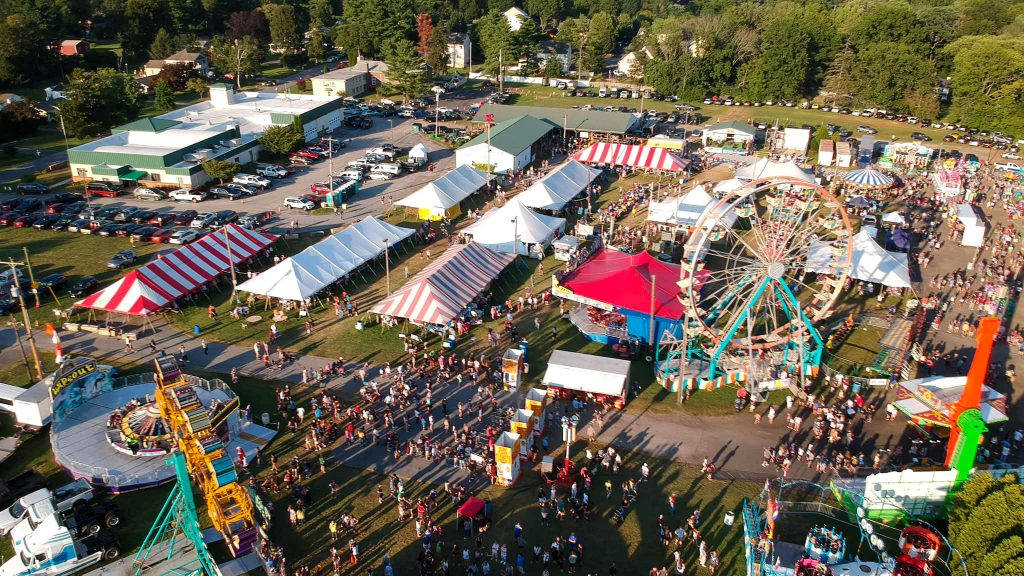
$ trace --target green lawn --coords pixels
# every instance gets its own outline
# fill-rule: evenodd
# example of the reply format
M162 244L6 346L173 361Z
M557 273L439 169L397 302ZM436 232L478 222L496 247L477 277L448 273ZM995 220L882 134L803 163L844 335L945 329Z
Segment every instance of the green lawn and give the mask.
M880 341L886 332L886 328L864 325L857 325L838 348L827 355L829 366L841 373L858 376L873 376L863 370L873 364L880 351Z
M8 156L7 154L0 156L0 169L9 168L17 166L32 159L31 155L21 152Z
M35 135L13 142L15 146L31 149L37 149L45 151L57 149L63 150L65 146L64 134L60 130L59 123L56 122L40 127ZM76 138L68 136L67 143L69 147L74 147L92 140L92 138Z

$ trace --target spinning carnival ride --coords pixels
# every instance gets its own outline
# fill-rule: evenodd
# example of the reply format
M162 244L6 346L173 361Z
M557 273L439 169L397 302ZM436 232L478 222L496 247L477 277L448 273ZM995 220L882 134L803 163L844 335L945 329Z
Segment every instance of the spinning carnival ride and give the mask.
M707 207L691 233L686 249L679 286L686 313L682 335L664 334L659 343L659 380L668 389L724 380L754 382L769 380L771 374L813 373L820 364L824 344L815 324L829 316L847 280L853 257L853 228L841 202L821 186L797 178L775 177L752 181ZM826 243L831 249L831 275L816 275L804 271L811 243Z

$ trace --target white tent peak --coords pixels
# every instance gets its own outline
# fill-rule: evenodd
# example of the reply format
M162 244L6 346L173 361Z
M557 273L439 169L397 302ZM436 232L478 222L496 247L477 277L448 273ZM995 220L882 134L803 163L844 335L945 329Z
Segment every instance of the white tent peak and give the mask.
M517 240L516 249L517 254L528 254L527 245L532 244L548 245L560 230L565 228L566 219L540 214L525 206L516 197L500 207L491 210L478 221L465 229L464 233L471 235L474 242L495 251L509 253L513 252L513 242Z
M600 175L601 171L590 168L575 160L570 160L557 167L517 196L518 200L526 206L533 208L551 210L560 210L570 201L582 192Z
M485 185L492 177L468 164L458 167L401 200L397 201L397 205L440 212L450 209Z
M765 178L782 177L788 177L801 179L809 183L815 183L814 177L807 171L797 165L795 161L779 162L774 161L767 158L763 158L747 166L737 169L735 175L736 179L751 181Z
M905 253L887 251L875 241L867 230L862 230L851 239L853 247L851 277L858 280L882 284L886 286L903 288L911 286L908 258ZM830 274L837 272L837 264L831 243L815 238L809 243L806 269L812 272Z

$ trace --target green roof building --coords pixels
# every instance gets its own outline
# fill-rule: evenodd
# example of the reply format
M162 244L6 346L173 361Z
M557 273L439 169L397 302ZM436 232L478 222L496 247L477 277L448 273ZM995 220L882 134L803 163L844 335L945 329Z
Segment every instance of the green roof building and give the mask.
M540 149L541 142L558 128L552 122L529 115L520 115L492 125L490 133L486 130L456 150L456 166L471 165L495 173L514 173L523 169L535 159Z

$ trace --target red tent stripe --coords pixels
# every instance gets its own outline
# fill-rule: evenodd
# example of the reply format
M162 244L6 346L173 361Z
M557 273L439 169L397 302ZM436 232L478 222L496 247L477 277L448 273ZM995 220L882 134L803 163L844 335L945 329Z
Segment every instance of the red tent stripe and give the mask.
M168 288L168 294L174 297L189 292L193 284L182 276L165 262L163 259L159 259L139 269L144 276L148 277L156 283L160 283Z

